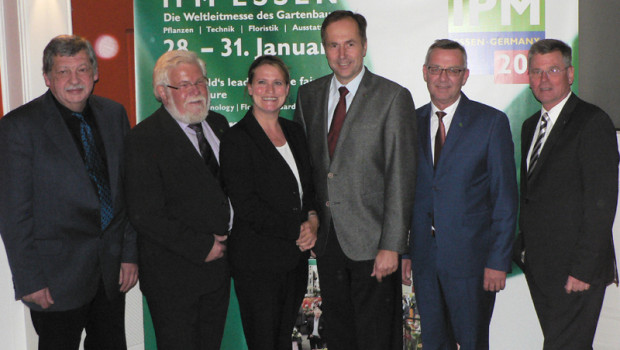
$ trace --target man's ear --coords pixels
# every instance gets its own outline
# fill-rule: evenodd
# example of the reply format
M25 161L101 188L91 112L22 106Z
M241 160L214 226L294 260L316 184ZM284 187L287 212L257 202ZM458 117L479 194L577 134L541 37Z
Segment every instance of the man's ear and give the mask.
M158 85L156 88L159 98L160 96L161 101L164 105L168 105L169 101L168 100L168 96L166 92L166 87L162 85Z

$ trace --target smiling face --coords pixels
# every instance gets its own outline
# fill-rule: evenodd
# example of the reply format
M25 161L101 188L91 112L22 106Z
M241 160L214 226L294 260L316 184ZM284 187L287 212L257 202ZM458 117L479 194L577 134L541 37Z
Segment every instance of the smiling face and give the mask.
M430 73L428 67L438 67L443 69L448 68L464 68L465 63L463 55L459 49L446 49L434 48L431 53L428 61L423 67L423 76L430 94L432 103L442 110L450 106L459 98L462 86L464 86L469 76L469 70L466 69L456 75L449 74L448 70L441 70L437 76Z
M548 111L564 99L570 93L570 87L574 80L574 68L571 66L567 67L560 51L555 51L545 54L533 54L529 67L530 75L529 73L530 87L535 97L542 105ZM561 70L558 74L551 74L547 73L553 68L557 68ZM536 71L543 72L537 75L531 73Z
M180 63L168 72L168 86L160 85L157 88L159 94L165 107L174 118L188 124L197 123L202 121L207 117L209 106L209 93L206 81L201 69L197 64Z
M285 102L288 95L290 86L286 83L286 79L284 74L280 68L266 63L255 68L252 80L247 86L249 95L253 98L253 109L254 115L260 117L264 116L273 117L277 117L281 108Z
M82 50L73 56L54 56L54 62L51 71L44 74L45 83L55 97L62 105L75 112L82 112L85 106L88 98L92 92L94 86L94 82L98 79L98 73L94 72L86 51Z
M367 43L362 41L357 23L353 18L344 18L328 25L325 32L325 40L324 44L328 63L339 82L345 85L356 77L362 71L363 65L363 59L366 55Z

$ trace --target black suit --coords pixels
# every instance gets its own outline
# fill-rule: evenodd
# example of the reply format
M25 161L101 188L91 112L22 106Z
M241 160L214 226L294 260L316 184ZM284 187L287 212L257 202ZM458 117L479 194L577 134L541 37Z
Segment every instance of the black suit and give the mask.
M200 348L219 349L227 309L230 284L228 263L224 258L204 263L214 243L214 235L227 234L231 208L218 180L211 172L180 126L163 106L132 130L126 139L126 189L130 218L138 233L138 244L140 255L140 286L149 304L159 348L190 349L198 348L197 338L203 339ZM223 115L210 111L206 121L219 137L229 126ZM204 316L193 314L205 301L209 301L214 309L206 311L210 320L195 319ZM212 322L207 335L196 328L198 323Z
M77 310L92 302L96 295L107 295L107 299L122 299L118 283L121 262L137 263L136 236L126 214L121 175L123 139L129 128L126 112L120 104L104 98L92 95L88 100L89 109L95 122L104 150L100 150L107 166L114 213L111 223L102 231L101 226L100 203L96 187L90 179L77 142L73 138L57 106L53 94L49 92L7 114L0 123L0 227L13 277L16 300L47 287L55 303L44 311L49 314L59 311ZM34 312L43 311L38 304L24 302ZM120 341L124 343L123 318L120 319ZM124 304L122 300L117 304L122 318ZM117 330L104 335L105 340L113 338ZM77 342L81 333L83 324L78 329ZM43 344L45 339L37 328ZM104 343L102 338L94 342Z
M522 130L521 193L520 235L516 245L517 253L525 252L525 264L524 269L545 338L545 349L582 349L591 348L606 285L614 281L616 274L615 257L613 245L612 228L616 207L618 188L618 154L615 130L608 116L599 108L583 101L573 94L565 104L541 151L539 159L529 179L527 175L527 157L540 117L539 111L524 122ZM563 288L569 275L592 285L589 291L567 294Z
M308 211L314 210L310 160L302 127L295 123L280 117L279 122L295 160L303 189L303 202L300 198L298 183L290 167L272 143L250 111L245 117L224 135L221 146L221 166L222 176L235 211L233 230L229 242L229 254L245 333L249 349L291 349L291 335L299 308L306 290L308 271L308 252L301 252L295 243L300 234L300 226L308 217Z

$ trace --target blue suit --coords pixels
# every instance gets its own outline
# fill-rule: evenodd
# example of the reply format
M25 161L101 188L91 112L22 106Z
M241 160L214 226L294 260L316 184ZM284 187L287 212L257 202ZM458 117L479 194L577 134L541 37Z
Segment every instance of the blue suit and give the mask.
M496 294L483 291L484 268L509 272L511 267L511 251L515 230L518 200L514 152L509 123L505 114L493 108L470 100L463 93L449 128L436 169L433 164L430 133L431 105L427 104L416 111L418 118L419 160L410 242L413 280L421 318L424 349L455 349L457 341L463 350L488 348L488 328ZM432 235L433 224L436 231Z

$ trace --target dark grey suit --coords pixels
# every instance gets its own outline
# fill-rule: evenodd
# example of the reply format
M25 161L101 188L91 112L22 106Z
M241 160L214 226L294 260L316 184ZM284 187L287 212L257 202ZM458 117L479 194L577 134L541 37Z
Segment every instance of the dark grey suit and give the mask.
M402 349L402 328L400 316L400 269L379 283L371 275L378 250L394 251L402 254L407 251L407 238L412 212L416 174L416 120L414 103L408 90L393 82L373 74L366 69L354 98L349 107L332 159L328 153L328 105L330 84L334 75L325 76L299 88L295 119L305 127L314 168L313 174L320 218L318 237L314 250L318 257L318 265L321 283L327 338L331 349Z
M515 246L516 256L525 250L525 263L523 267L545 339L544 349L582 349L591 348L606 286L617 278L612 232L618 192L618 154L616 136L613 125L608 115L599 108L582 100L573 94L569 97L542 148L539 159L529 179L527 173L528 152L532 143L540 116L539 111L523 122L522 133L521 167L520 232ZM567 294L564 289L569 275L592 286L588 291Z
M93 300L102 280L109 298L119 295L119 274L121 262L137 263L136 235L128 220L122 188L121 172L123 139L129 128L126 112L120 104L98 96L90 96L88 102L104 145L115 216L105 231L101 231L99 198L77 147L53 99L50 91L40 97L11 112L0 120L0 227L13 276L16 300L47 287L55 303L45 311L61 311L75 309ZM42 310L38 304L26 303L33 310Z

